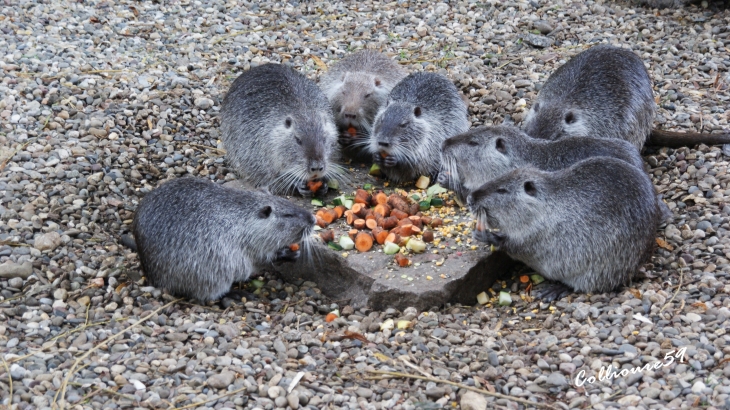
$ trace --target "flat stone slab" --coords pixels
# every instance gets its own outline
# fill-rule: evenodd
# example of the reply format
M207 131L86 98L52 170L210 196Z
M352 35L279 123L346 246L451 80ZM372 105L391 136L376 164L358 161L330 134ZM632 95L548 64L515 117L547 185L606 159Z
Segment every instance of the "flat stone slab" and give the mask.
M401 310L411 306L421 310L442 306L446 303L476 304L476 294L487 290L497 278L510 271L517 264L505 254L500 252L490 252L487 247L469 240L469 236L454 234L450 237L437 229L435 237L441 239L439 245L429 244L425 253L406 255L413 261L411 266L400 268L394 261L394 255L383 254L381 245L375 245L371 251L362 253L355 250L347 251L336 251L316 241L311 258L301 258L295 262L276 264L273 269L283 280L291 282L301 279L314 282L325 295L341 304L346 302L356 308L366 306L379 310L394 308ZM367 175L368 167L351 165L351 172L347 175L353 180L349 187L341 187L340 191L350 193L367 183L372 184L374 188L392 191L393 187L383 186L383 180ZM456 208L444 216L444 227L468 226L471 220L467 210ZM325 229L334 229L336 238L346 234L350 228L342 217ZM311 199L296 195L288 198L314 213L318 207L311 205ZM331 190L322 200L329 204L340 192ZM226 186L240 189L244 186L239 181L231 181ZM411 185L402 188L408 190L415 188Z

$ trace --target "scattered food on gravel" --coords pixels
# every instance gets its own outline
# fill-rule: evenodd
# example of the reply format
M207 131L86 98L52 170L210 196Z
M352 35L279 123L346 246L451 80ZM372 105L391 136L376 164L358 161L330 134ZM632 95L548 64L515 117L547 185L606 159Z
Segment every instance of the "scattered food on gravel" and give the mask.
M299 408L399 409L434 408L726 408L730 403L730 307L730 147L650 148L643 152L655 186L675 215L657 234L658 249L633 283L613 293L573 296L547 305L527 297L520 272L485 289L488 305L446 305L427 310L357 308L321 295L328 283L284 282L269 273L239 287L244 300L202 306L171 298L141 281L137 256L122 244L140 198L163 180L191 175L223 183L236 179L224 162L219 130L220 103L231 82L244 70L269 62L289 64L313 79L350 52L366 47L383 51L409 71L433 71L449 76L468 98L471 125L521 123L545 79L572 56L593 44L608 43L630 48L644 60L654 81L658 112L655 126L675 131L730 130L730 11L688 5L684 8L656 10L614 1L459 0L450 2L242 2L218 0L181 0L176 2L19 0L0 5L0 405L21 409L46 409L61 403L83 409L160 408L250 409ZM500 307L495 295L510 294L511 304Z

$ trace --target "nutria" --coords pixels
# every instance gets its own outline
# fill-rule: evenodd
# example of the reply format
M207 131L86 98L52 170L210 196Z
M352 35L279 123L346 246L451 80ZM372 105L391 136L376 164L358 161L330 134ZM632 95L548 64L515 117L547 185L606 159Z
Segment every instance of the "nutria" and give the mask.
M478 188L485 183L519 167L532 166L540 170L553 171L566 168L586 158L599 156L614 157L625 161L644 171L643 160L636 149L628 141L578 137L568 137L553 141L532 138L517 128L508 126L487 126L472 129L464 133L448 138L442 143L441 158L441 168L438 178L439 184L455 192L459 201L463 204L469 192Z
M381 108L375 119L369 146L374 162L379 165L387 178L397 183L411 181L422 175L435 177L440 165L440 151L442 142L449 137L467 131L470 125L467 114L467 107L459 91L451 81L445 77L434 73L419 72L411 74L405 78L394 87L389 96L386 105Z
M320 180L324 182L318 192L328 192L327 180L342 176L342 168L334 163L338 156L337 131L328 100L315 83L290 67L278 64L264 64L244 72L233 83L223 101L221 112L222 141L227 152L226 157L231 167L246 184L255 187L265 187L275 194L288 194L296 188L303 195L311 195L311 190L306 186L307 182Z
M388 95L392 89L407 73L394 61L382 53L372 50L363 50L347 56L334 65L324 74L320 77L319 85L331 103L336 123L340 133L340 141L344 152L349 156L369 160L370 156L365 145L372 126L373 120L379 109L387 100Z
M730 143L730 134L681 133L652 129L656 109L651 80L642 60L630 50L607 45L598 45L581 52L557 69L546 81L525 119L524 129L531 137L553 140L569 136L582 136L612 139L624 139L631 142L639 151L645 144L672 147L691 146L699 143L714 144Z
M150 284L173 295L196 299L202 302L218 299L229 291L233 283L246 280L273 262L296 260L302 252L295 244L307 247L307 241L313 229L315 220L310 212L284 199L260 190L233 190L203 179L188 177L167 181L144 197L135 214L132 229L141 266Z
M570 292L608 292L627 282L653 253L657 229L665 216L657 198L651 181L645 172L622 160L604 157L592 157L577 163L569 168L552 172L539 170L531 167L519 168L485 184L470 194L467 199L468 206L478 221L474 235L475 239L498 247L512 258L523 262L546 278L562 283L545 286L538 294L548 301L563 297Z

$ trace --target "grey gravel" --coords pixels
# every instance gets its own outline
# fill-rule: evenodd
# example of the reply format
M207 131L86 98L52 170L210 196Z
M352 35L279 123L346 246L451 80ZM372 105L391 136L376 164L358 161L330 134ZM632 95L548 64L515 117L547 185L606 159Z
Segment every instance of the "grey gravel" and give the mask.
M243 299L202 306L181 301L139 322L172 298L139 280L138 256L122 244L140 199L163 180L191 175L224 183L234 179L221 155L218 113L227 88L241 71L268 62L289 64L314 79L344 55L364 47L382 50L410 71L438 72L451 78L468 99L471 125L513 123L519 126L545 80L559 66L589 45L606 42L631 48L643 58L654 81L659 108L655 125L669 130L717 132L729 129L730 12L689 6L675 11L637 8L627 2L534 1L421 3L327 2L225 2L218 0L167 2L33 2L25 0L3 3L0 45L0 201L0 353L9 367L0 366L0 406L47 409L77 357L100 345L71 375L65 398L79 409L193 407L214 409L333 408L404 409L427 408L533 408L432 381L391 378L371 380L368 370L397 371L446 380L563 408L725 408L730 398L730 285L730 147L646 148L643 154L657 190L674 214L658 233L659 247L631 285L608 294L574 295L549 305L529 299L516 275L494 283L492 291L511 290L511 307L445 305L428 310L376 311L325 298L316 283L297 281L286 283L267 272L257 278L264 285L241 284ZM597 378L602 368L616 371L671 361L669 365L596 383L575 384L580 372ZM410 321L407 329L380 330L386 319ZM337 308L342 317L327 324L324 316ZM346 331L360 333L368 342L344 337ZM674 355L686 346L683 363Z

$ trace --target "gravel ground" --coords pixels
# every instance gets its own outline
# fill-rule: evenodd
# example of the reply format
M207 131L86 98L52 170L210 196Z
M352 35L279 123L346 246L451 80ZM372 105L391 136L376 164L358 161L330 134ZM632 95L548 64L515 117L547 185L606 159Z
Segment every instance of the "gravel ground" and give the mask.
M201 306L174 300L133 280L140 276L136 256L118 242L120 235L128 231L139 198L163 180L190 174L223 182L234 178L221 158L218 127L219 104L232 80L244 69L270 61L291 64L313 78L349 52L364 47L379 49L398 59L407 69L441 72L451 77L470 98L473 125L520 121L547 76L570 57L593 43L608 42L630 47L648 64L660 106L656 124L671 130L729 129L730 11L633 9L630 4L599 1L457 1L448 3L307 2L277 3L206 1L4 1L0 7L0 127L0 403L21 409L48 408L65 400L76 408L315 408L406 409L460 406L465 409L504 408L727 408L730 396L730 303L728 279L730 252L730 146L645 150L655 184L675 214L659 234L661 246L634 284L616 293L573 296L548 306L515 294L512 307L445 306L427 312L354 310L342 301L327 300L313 283L283 283L270 275L243 286L250 294L245 304ZM575 375L597 375L602 366L625 369L657 363L663 366L579 386ZM428 378L421 380L382 376L371 371L397 371ZM523 293L513 279L492 286ZM467 393L468 387L506 395L510 398ZM684 364L665 357L685 347ZM324 315L339 308L342 318L326 324ZM387 318L407 328L391 329Z

